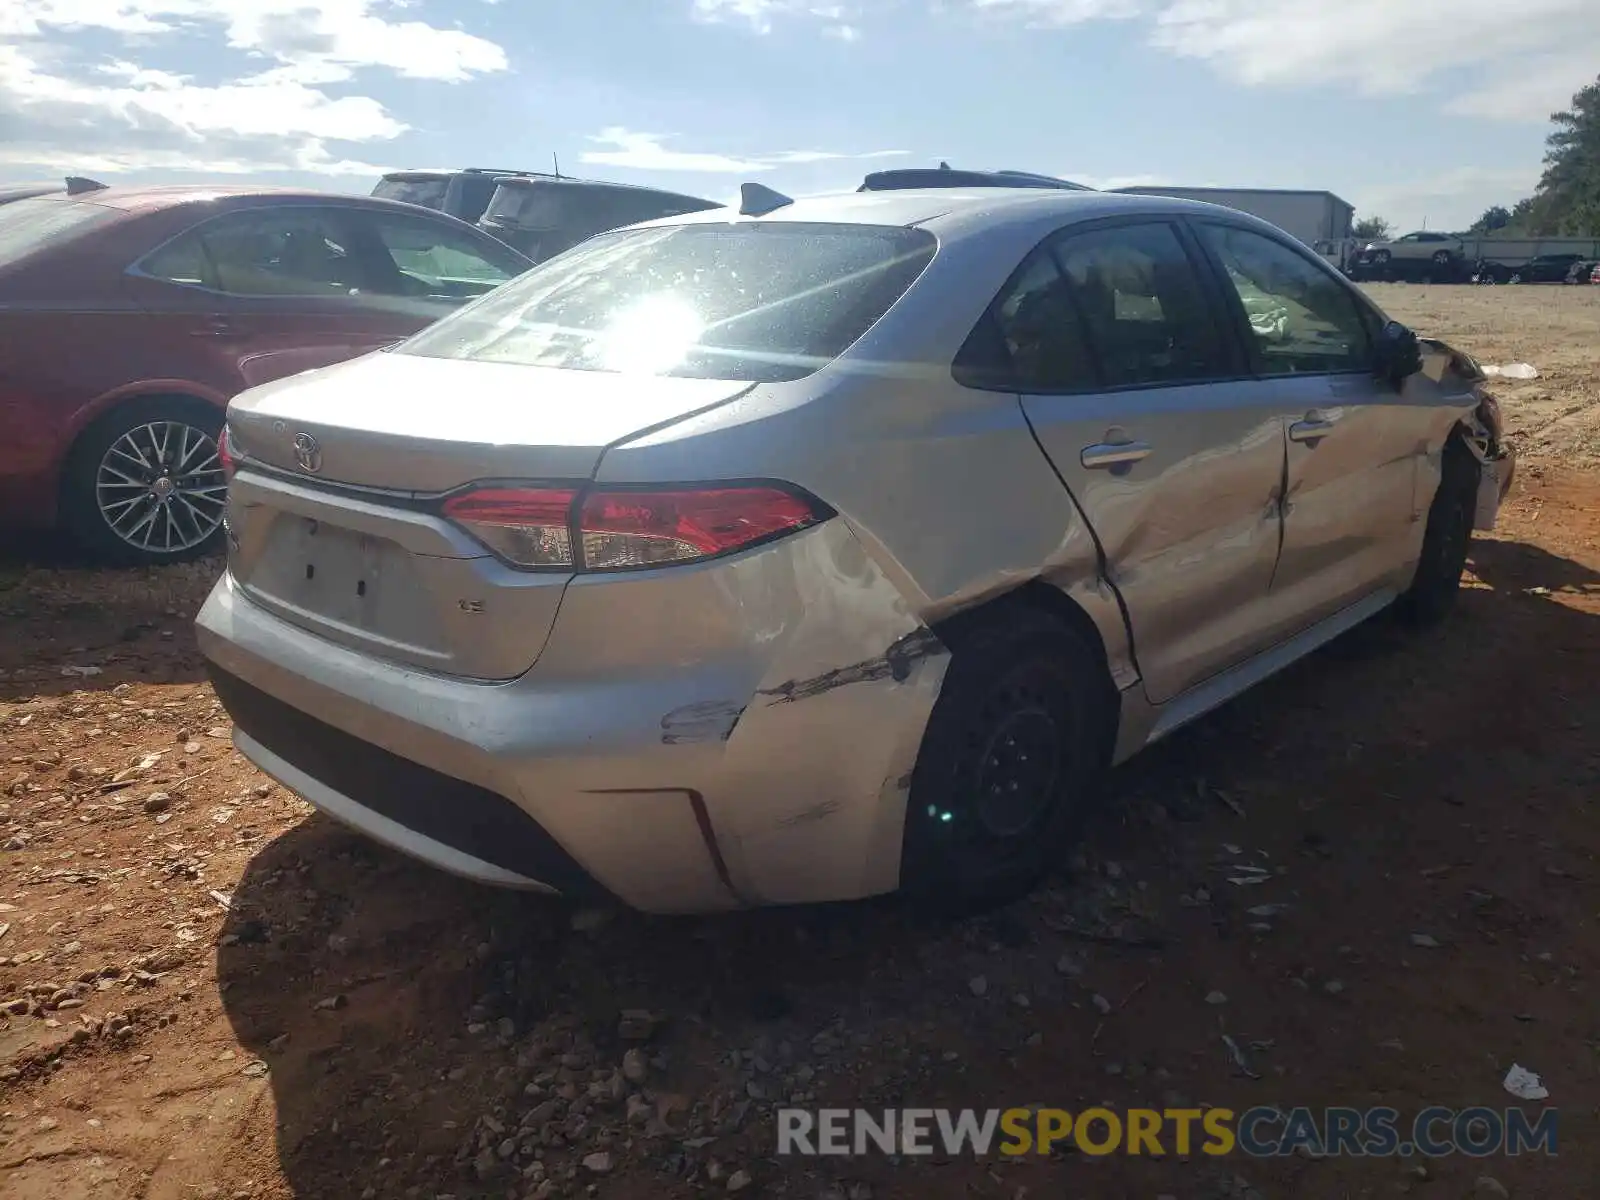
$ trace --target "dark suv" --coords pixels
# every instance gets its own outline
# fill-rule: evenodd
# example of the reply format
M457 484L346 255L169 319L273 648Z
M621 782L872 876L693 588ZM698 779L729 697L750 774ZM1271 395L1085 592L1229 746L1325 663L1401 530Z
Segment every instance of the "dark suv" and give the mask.
M503 176L478 223L479 228L539 263L595 235L640 222L723 207L714 201L645 187L546 175Z
M384 176L371 192L373 196L417 205L437 210L469 223L477 222L489 204L499 180L506 177L534 175L532 172L483 168L467 168L459 170L410 170L390 172Z

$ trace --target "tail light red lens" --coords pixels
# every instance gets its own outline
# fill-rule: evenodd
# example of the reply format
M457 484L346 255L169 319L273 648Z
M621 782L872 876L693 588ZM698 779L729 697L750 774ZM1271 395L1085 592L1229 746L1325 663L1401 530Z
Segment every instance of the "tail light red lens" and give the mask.
M690 490L598 491L585 495L579 518L584 564L591 571L682 562L726 553L813 525L817 516L808 502L795 494L775 487L757 486Z
M217 440L218 456L225 483L231 483L236 469L236 462L232 451L229 427L225 424L222 428Z
M443 512L511 564L528 568L562 568L584 571L610 571L696 561L744 549L817 524L833 514L823 506L786 487L770 484L723 486L571 490L501 486L478 488L449 499Z
M572 567L574 562L570 522L577 494L576 490L505 487L486 487L455 496L444 502L444 514L474 535L494 552L515 565L532 568Z

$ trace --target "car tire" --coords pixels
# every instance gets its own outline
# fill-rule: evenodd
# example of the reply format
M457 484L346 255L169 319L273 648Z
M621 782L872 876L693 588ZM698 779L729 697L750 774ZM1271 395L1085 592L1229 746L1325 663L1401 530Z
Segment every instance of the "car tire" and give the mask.
M1390 251L1386 250L1378 250L1372 254L1372 262L1379 267L1387 266L1391 260L1392 256Z
M1444 449L1440 482L1429 510L1423 545L1414 579L1396 606L1401 617L1409 625L1420 628L1436 625L1446 618L1456 602L1467 558L1473 529L1480 469L1476 458L1459 437L1452 437Z
M1448 250L1441 250L1434 253L1432 257L1432 261L1434 265L1441 268L1450 266L1453 260L1453 255Z
M63 526L95 561L115 566L153 566L195 559L220 548L222 505L227 493L216 448L224 413L206 401L180 396L142 398L124 403L98 419L81 434L68 457L61 479L60 510Z
M1080 832L1108 765L1115 696L1102 660L1083 639L1049 613L1023 604L1007 604L975 625L941 633L953 655L923 738L908 797L902 851L902 887L916 902L953 916L980 911L1017 900L1063 862L1067 850Z

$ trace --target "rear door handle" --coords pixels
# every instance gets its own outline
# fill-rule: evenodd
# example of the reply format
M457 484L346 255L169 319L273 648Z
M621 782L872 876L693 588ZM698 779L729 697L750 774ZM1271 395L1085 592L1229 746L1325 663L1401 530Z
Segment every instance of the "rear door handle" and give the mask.
M1082 466L1088 469L1108 469L1135 464L1152 454L1152 447L1147 443L1138 441L1099 443L1084 447L1079 458Z

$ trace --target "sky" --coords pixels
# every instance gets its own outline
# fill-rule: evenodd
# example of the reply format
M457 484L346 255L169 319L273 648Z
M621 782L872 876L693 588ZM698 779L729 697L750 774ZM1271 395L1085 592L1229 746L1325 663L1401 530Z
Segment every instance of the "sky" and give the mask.
M364 192L389 168L452 166L542 170L655 185L724 201L750 178L793 195L854 188L868 170L915 165L1036 170L1100 187L1146 184L1327 189L1404 230L1464 228L1491 204L1513 204L1536 184L1551 114L1600 73L1600 0L1146 0L0 0L0 182L84 174L114 182L260 181Z

